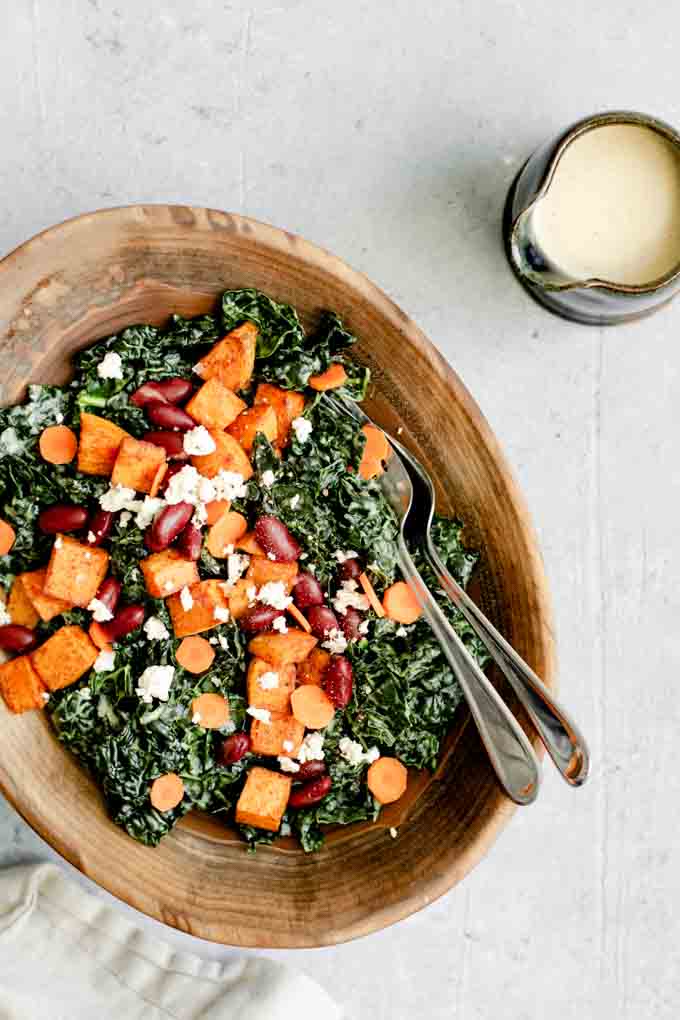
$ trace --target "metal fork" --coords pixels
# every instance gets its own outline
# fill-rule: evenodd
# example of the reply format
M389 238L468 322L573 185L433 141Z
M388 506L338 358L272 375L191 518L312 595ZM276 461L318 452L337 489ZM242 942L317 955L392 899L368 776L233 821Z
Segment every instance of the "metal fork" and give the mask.
M525 805L536 799L540 784L540 767L530 743L518 723L453 628L423 581L409 553L404 535L413 496L412 483L399 456L395 454L390 459L379 483L399 522L398 551L399 565L406 581L410 584L423 608L423 613L461 687L499 782L510 798L518 804ZM323 396L335 411L365 423L371 422L356 404L327 393Z

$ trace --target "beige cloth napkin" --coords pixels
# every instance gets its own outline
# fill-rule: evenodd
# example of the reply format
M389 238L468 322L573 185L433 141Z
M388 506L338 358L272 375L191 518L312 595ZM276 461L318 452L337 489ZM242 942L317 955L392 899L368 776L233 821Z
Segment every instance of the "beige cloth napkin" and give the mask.
M303 1015L326 1020L341 1020L341 1010L312 979L268 959L240 955L220 963L177 952L148 935L70 881L52 864L15 867L0 873L0 1020L162 1020L227 1020L289 1020Z

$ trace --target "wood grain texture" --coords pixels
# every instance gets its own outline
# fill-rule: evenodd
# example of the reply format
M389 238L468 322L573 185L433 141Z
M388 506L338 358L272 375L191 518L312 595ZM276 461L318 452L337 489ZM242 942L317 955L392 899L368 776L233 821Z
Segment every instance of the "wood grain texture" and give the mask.
M403 427L402 437L438 479L440 507L463 517L470 541L485 549L479 585L485 610L536 671L554 688L555 665L550 610L541 562L525 507L492 432L460 380L406 315L364 277L333 256L295 236L245 218L210 210L172 206L137 206L85 215L42 233L0 262L0 334L6 370L0 389L2 403L22 399L28 381L63 382L69 377L69 353L138 320L161 324L173 310L188 315L207 311L224 288L252 285L296 306L309 326L324 308L334 308L361 339L356 354L372 367L374 382L366 410L390 431ZM449 741L446 762L431 782L423 783L407 820L399 806L382 821L403 820L396 843L383 826L356 826L336 835L319 855L307 856L284 845L250 854L213 819L189 817L155 850L137 844L109 822L96 785L55 740L44 717L13 717L0 709L0 788L35 830L81 870L117 896L159 920L206 939L239 946L288 947L334 944L383 927L421 908L455 884L482 858L511 816L514 807L499 791L475 730L460 711Z

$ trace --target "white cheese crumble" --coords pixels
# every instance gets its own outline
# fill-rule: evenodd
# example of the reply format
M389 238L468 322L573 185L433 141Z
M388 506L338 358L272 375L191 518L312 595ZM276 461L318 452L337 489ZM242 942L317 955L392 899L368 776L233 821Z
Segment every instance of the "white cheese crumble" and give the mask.
M324 740L324 734L319 731L312 731L307 734L302 743L296 758L302 763L313 760L323 760L325 755L323 750Z
M157 497L153 497L146 495L143 501L135 501L137 510L135 518L135 523L140 530L145 530L152 522L156 515L166 504L165 500Z
M181 502L186 502L196 507L203 503L210 502L215 499L215 491L212 481L201 475L193 465L185 465L182 469L171 477L164 494L165 499L168 504L174 505Z
M161 666L155 665L146 668L139 678L139 685L136 689L136 693L144 703L151 704L154 697L161 701L167 701L169 697L169 692L173 681L175 670L173 666Z
M97 372L101 379L123 379L122 364L122 360L119 354L109 350L97 367Z
M346 580L341 582L341 586L332 601L333 608L342 615L346 615L347 610L350 606L359 610L366 611L371 607L368 598L363 594L357 591L358 586L356 581L352 580Z
M5 453L11 456L15 456L23 452L24 448L24 444L20 441L14 428L8 426L0 435L0 445Z
M124 510L120 515L119 520L119 524L121 528L126 528L132 518L131 512Z
M194 601L189 589L186 585L181 589L180 596L180 601L182 608L185 612L189 612L193 608Z
M292 834L292 830L290 824L284 821L280 826L280 836L289 836Z
M227 558L227 583L232 586L239 579L249 566L250 558L247 554L234 553L230 553Z
M84 700L88 700L88 701L92 699L92 692L89 687L85 687L80 689L77 693L80 698Z
M264 584L260 589L257 595L257 600L276 609L284 610L293 602L292 598L286 594L286 588L283 581L271 581Z
M215 606L213 613L214 619L220 622L227 622L230 618L230 612L227 607Z
M192 717L192 723L196 725L199 725L202 717L200 712L195 712Z
M103 510L111 512L116 512L127 509L128 505L135 502L135 491L130 488L117 484L112 486L104 493L99 498L99 503Z
M113 619L113 614L105 603L95 597L90 602L86 608L92 613L94 622L106 622Z
M211 636L208 640L211 645L215 646L218 644L218 640L216 636Z
M369 629L369 620L364 620L359 624L358 629L359 633L363 635L367 634Z
M340 654L344 653L347 647L347 640L344 635L336 628L329 630L326 640L322 643L322 647L334 654Z
M212 483L215 493L215 499L230 501L230 502L240 498L244 498L247 494L247 485L244 478L240 473L226 470L222 470L212 479Z
M272 552L268 552L267 554L267 558L272 561L276 561L276 555Z
M63 544L63 540L61 536L60 535L55 539L54 544L54 549L58 549L62 548Z
M258 684L262 689L266 690L278 688L279 684L279 673L272 671L266 671L258 679Z
M274 472L269 469L263 472L261 476L261 482L266 488L270 488L274 484L275 478Z
M55 420L57 424L59 424L63 423L64 419L64 415L60 412L55 415Z
M288 773L297 773L300 769L300 765L289 757L285 756L278 756L279 765L282 771Z
M295 509L298 507L301 498L299 494L297 494L290 500L289 504L291 509Z
M344 551L340 550L336 550L334 554L335 558L339 563L343 563L348 560L358 558L358 553L352 550Z
M265 708L247 707L246 712L253 718L267 725L271 724L271 712Z
M287 752L292 752L294 748L294 742L289 740L284 740L282 745L284 750Z
M220 646L222 650L227 651L229 646L228 645L228 641L224 635L218 635L218 641Z
M216 444L214 439L204 425L200 425L184 433L183 448L186 453L197 456L209 455L216 450Z
M114 668L115 656L115 652L113 651L102 650L99 653L93 664L93 669L97 672L106 672L110 671Z
M313 429L312 423L307 419L303 417L298 417L292 420L291 425L296 435L297 440L302 444L307 441Z
M151 616L144 622L143 629L148 641L159 640L167 640L170 636L169 631L161 619L156 616Z
M0 602L0 626L5 626L11 624L11 618L6 606L5 602Z
M407 636L408 632L405 626L401 625L395 630L395 635L401 637Z
M282 634L286 634L288 631L288 626L286 620L284 616L280 616L275 618L272 624L272 629Z
M372 747L368 751L364 752L362 745L348 737L343 737L339 742L338 749L342 757L352 765L369 764L380 758L380 753L377 747Z
M41 697L42 699L44 704L47 704L50 700L50 693L49 693L45 691L41 693ZM96 661L94 665L96 669Z
M96 535L90 530L87 535L87 542L90 544L94 544L96 541Z
M246 590L246 594L249 601L249 605L253 604L257 596L257 588L253 585L249 585Z

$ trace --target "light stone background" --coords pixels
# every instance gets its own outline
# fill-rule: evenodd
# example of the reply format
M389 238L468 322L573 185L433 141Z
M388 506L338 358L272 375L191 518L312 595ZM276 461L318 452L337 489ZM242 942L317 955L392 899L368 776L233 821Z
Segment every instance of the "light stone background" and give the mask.
M427 1020L673 1018L680 1014L680 891L677 818L680 783L676 751L680 718L677 558L680 304L639 325L603 331L564 323L533 305L510 276L498 239L503 196L518 166L537 144L577 117L602 108L639 108L680 124L677 5L666 0L651 5L577 0L567 3L374 0L237 2L16 0L5 7L0 38L0 250L8 251L38 230L82 211L129 202L191 202L245 213L305 235L362 269L410 313L451 361L487 415L517 472L538 528L555 602L563 695L592 741L594 771L588 788L574 793L547 768L541 802L519 813L489 856L458 890L391 930L336 949L277 955L318 977L359 1020ZM48 852L6 805L0 805L0 864ZM186 947L190 940L154 925L158 934ZM217 956L226 951L193 941L194 951Z

